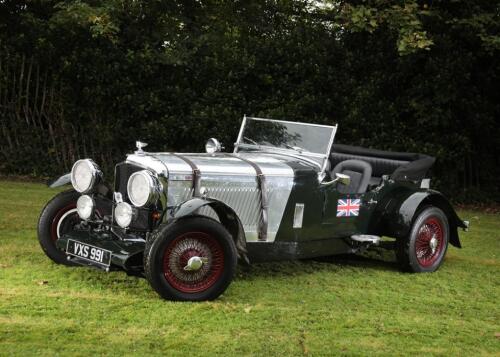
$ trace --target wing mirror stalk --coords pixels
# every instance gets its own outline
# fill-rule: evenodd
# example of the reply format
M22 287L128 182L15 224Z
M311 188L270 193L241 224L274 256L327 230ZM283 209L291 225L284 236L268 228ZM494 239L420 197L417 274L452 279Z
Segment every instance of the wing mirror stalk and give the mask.
M329 186L335 183L340 183L346 186L348 186L350 183L351 178L347 175L339 173L335 173L336 178L332 180L327 182L323 182L322 185L325 186Z

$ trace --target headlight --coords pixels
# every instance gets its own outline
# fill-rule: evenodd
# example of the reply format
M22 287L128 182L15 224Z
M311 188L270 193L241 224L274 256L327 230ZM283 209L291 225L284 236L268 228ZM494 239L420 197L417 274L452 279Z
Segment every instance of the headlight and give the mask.
M161 189L160 185L156 177L154 177L152 173L147 170L143 170L134 173L130 176L128 181L127 188L128 196L133 205L137 207L141 207L150 204L154 202L158 199L159 193Z
M129 226L132 220L133 216L133 212L132 208L128 203L124 202L119 202L115 207L114 212L115 220L118 225L123 228L125 228Z
M83 195L78 198L77 203L77 210L78 214L81 219L86 220L90 218L91 217L94 210L94 202L92 198L87 195Z
M92 160L88 159L83 159L75 162L72 168L71 173L71 181L73 186L75 190L81 193L87 193L92 190L97 181L102 175L102 174L99 168Z
M222 146L220 142L216 139L214 138L210 138L207 142L205 146L206 152L212 154L212 153L221 152L222 150Z

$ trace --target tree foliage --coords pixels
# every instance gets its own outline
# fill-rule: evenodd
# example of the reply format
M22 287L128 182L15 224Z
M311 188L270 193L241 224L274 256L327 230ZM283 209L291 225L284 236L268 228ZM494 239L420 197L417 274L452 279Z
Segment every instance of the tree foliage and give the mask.
M0 4L0 99L1 141L0 172L44 176L66 172L77 157L92 157L104 167L110 167L132 149L136 138L150 143L150 150L200 150L206 138L216 136L230 146L236 135L243 114L322 123L340 123L336 141L388 149L424 152L438 157L434 173L440 188L454 195L459 191L468 199L481 192L490 199L498 199L497 178L500 174L496 149L499 142L500 80L500 5L488 0L416 1L361 0L320 2L311 0L253 1L190 0L186 1L104 0L36 1L3 0Z

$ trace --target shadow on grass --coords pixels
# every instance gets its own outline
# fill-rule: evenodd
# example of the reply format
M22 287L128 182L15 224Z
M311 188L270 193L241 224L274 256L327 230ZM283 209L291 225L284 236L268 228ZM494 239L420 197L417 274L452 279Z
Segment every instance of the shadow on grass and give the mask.
M379 250L371 250L361 254L344 254L325 257L297 260L274 262L258 263L247 266L239 266L238 275L238 280L252 280L257 277L263 278L297 276L320 272L344 273L348 274L352 272L352 269L370 269L380 271L399 271L399 267L392 252L381 249Z
M258 279L268 279L272 278L283 279L290 279L291 283L298 277L319 272L323 273L352 274L353 270L366 269L381 271L400 271L392 252L371 250L361 255L349 254L310 259L275 262L258 263L247 266L238 265L235 281L248 281ZM137 298L149 298L157 296L144 277L128 275L125 271L118 270L107 273L101 270L89 267L72 267L71 278L78 280L79 285L89 290L101 290L115 292Z
M399 270L398 265L395 260L388 260L370 256L351 254L347 254L343 255L339 255L330 257L322 258L318 258L314 260L322 262L338 264L343 266L369 268L377 270Z

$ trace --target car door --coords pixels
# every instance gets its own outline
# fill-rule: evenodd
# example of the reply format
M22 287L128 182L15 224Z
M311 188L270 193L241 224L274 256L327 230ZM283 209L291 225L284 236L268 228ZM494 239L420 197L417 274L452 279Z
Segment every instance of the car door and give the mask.
M351 236L352 234L359 233L357 228L359 220L363 219L364 211L364 194L350 193L340 193L335 185L330 186L323 186L323 200L322 225L328 227L329 232L331 232L331 237L342 237Z

